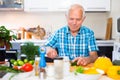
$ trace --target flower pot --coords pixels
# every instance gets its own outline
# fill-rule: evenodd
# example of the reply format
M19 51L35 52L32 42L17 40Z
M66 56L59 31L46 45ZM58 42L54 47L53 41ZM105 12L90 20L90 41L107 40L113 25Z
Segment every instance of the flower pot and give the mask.
M11 45L8 43L4 41L0 40L0 48L5 48L6 50L10 50Z
M0 62L5 61L5 55L6 57L5 49L4 51L1 47L0 49Z

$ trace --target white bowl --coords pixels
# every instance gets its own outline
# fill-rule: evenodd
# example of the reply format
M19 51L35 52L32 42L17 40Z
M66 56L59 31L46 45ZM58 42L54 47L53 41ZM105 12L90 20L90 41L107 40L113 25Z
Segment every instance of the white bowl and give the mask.
M87 74L75 72L76 74L76 79L79 80L99 80L99 79L104 73L104 71L100 69L96 69L98 73L99 74Z
M17 76L18 77L26 78L27 77L31 77L29 76L33 75L34 71L33 73L34 70L32 70L32 71L19 73Z
M101 74L87 74L77 73L76 78L78 80L99 80L99 78L103 75Z

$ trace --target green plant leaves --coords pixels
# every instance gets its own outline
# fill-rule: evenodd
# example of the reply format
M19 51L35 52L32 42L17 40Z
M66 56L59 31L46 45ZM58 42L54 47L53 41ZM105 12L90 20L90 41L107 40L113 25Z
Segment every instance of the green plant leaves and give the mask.
M33 60L35 57L35 55L38 55L38 50L39 46L35 46L33 42L25 42L23 46L21 48L21 52L25 54L26 56L27 54L27 58L30 60Z

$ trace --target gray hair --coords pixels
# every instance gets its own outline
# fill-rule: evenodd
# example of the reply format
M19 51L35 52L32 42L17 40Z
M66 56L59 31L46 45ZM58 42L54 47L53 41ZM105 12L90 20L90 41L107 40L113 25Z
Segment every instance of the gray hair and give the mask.
M71 9L79 8L83 13L82 15L84 18L85 14L85 11L83 7L81 6L83 5L78 4L74 4L70 6L66 12L66 15L67 17Z

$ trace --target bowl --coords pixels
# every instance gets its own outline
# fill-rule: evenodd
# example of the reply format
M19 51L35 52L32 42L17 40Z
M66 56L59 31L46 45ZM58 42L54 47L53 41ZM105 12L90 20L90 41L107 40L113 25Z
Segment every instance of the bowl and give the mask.
M11 80L18 80L19 77L19 80L26 80L24 79L28 78L33 75L34 72L32 71L28 72L22 72L17 74L13 73L15 74L11 75L9 79ZM10 79L10 78L11 78L12 79ZM7 79L6 78L6 80L7 80Z
M99 80L99 78L103 75L101 74L85 74L79 73L76 75L76 79L80 80L78 79L83 80Z
M27 77L31 77L29 76L33 75L34 71L33 73L34 70L27 72L22 72L15 76L25 78Z
M104 71L100 69L93 69L91 68L91 70L90 69L88 70L88 67L87 70L86 70L87 72L84 72L84 73L75 72L75 75L76 75L76 79L78 79L79 80L80 79L80 80L99 80L99 78L104 74ZM94 70L96 70L98 72L96 73ZM92 71L91 70L92 70Z

